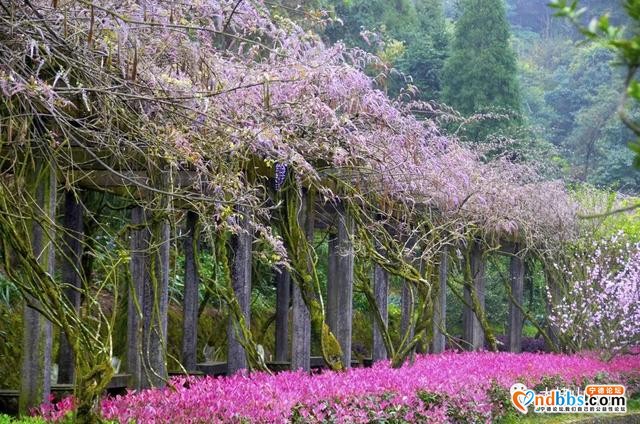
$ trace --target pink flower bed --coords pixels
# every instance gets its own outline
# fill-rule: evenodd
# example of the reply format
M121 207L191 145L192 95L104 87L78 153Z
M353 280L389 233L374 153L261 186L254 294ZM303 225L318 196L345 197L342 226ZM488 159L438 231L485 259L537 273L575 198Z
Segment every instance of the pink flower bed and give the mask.
M476 353L448 353L440 355L419 356L413 365L391 370L388 363L380 363L371 368L353 369L345 373L327 372L310 376L301 372L287 372L274 375L259 373L221 378L173 379L174 388L154 389L103 400L102 411L106 419L122 422L157 423L243 422L260 423L309 422L329 422L346 423L388 419L411 422L426 420L430 422L449 422L457 419L467 422L489 422L505 409L506 395L496 399L517 380L532 388L541 384L567 384L580 388L586 381L619 382L640 381L640 356L621 356L606 364L591 356L542 354ZM60 411L48 409L49 419L60 415Z

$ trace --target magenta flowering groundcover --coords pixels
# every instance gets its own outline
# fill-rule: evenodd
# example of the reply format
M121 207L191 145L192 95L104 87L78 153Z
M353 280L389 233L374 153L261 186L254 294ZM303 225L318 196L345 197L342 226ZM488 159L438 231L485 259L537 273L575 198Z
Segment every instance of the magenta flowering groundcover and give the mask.
M285 372L274 375L259 373L218 378L176 378L172 380L172 387L142 391L103 400L101 407L104 418L120 422L157 423L243 422L255 423L320 422L355 423L388 420L399 422L491 422L506 412L510 412L507 395L509 386L519 381L530 387L558 384L581 387L587 382L622 383L629 385L628 392L633 394L640 379L640 356L620 356L607 364L590 355L486 353L482 352L417 356L414 364L393 370L386 361L371 368L356 368L344 373L328 372L312 375L301 372ZM54 419L69 411L51 406L43 408L45 418Z

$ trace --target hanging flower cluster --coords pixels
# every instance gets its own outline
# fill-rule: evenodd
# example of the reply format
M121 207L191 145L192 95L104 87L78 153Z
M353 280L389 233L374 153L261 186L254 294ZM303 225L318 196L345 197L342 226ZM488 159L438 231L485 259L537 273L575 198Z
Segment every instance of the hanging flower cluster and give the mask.
M362 193L374 192L399 202L420 204L438 211L448 220L462 220L488 233L534 241L568 236L574 224L575 209L561 184L542 181L531 168L504 160L485 163L476 154L440 132L433 121L417 119L412 112L433 106L391 100L364 71L370 65L385 69L378 57L338 44L327 46L314 34L283 17L274 17L261 1L204 0L185 3L158 0L138 2L104 1L98 5L84 2L52 2L43 0L30 3L47 24L43 32L31 25L33 10L21 4L13 17L3 16L5 24L18 22L9 33L17 34L10 43L3 41L0 51L7 66L0 69L0 87L9 102L26 97L34 110L49 110L65 137L85 146L94 143L121 156L128 145L131 151L153 151L176 169L195 169L200 175L189 191L201 190L220 199L234 198L259 208L261 196L237 170L257 159L277 168L266 176L276 176L276 189L282 185L285 167L297 177L317 186L330 198L333 194L324 181L335 177L357 188ZM92 116L94 110L112 110L114 115L108 122L66 115L64 107L84 109L80 115Z

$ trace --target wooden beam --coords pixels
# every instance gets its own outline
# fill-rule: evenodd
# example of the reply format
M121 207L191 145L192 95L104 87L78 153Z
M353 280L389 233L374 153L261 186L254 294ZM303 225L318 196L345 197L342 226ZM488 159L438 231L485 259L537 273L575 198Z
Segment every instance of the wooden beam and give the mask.
M513 297L513 301L509 300L509 321L507 339L508 348L510 352L521 352L522 333L523 321L523 315L520 308L524 302L524 281L525 267L523 258L513 255L510 261L510 277L511 293ZM518 303L518 307L514 303L514 301Z
M296 370L301 369L305 371L310 371L311 343L311 323L309 311L302 296L302 293L298 284L294 284L292 288L293 305L292 318L292 342L291 369ZM315 217L313 199L303 189L302 208L298 216L301 225L304 230L307 241L313 245L314 241L315 227ZM309 257L307 268L307 272L311 273L313 265Z
M76 311L80 310L81 296L81 279L80 272L82 264L84 228L83 221L83 205L79 203L73 191L66 191L64 204L63 229L63 252L61 263L61 274L62 282L70 287L65 292L66 298ZM61 331L58 359L58 384L74 384L75 369L73 352L65 334Z
M151 273L151 266L155 272L145 279L145 285L143 293L143 338L142 342L143 354L143 378L141 384L143 388L163 386L168 376L166 364L167 339L168 301L170 247L170 228L168 220L164 219L159 222L151 222L152 243L150 247L152 259L148 265L149 270L147 272Z
M130 239L131 261L131 277L128 295L127 326L127 372L131 375L130 387L140 390L142 381L142 345L143 333L142 328L144 299L143 295L148 277L147 268L147 250L150 240L150 234L146 222L145 213L142 207L137 206L131 210L131 221L132 227Z
M32 409L48 401L51 385L52 324L39 313L33 306L38 306L35 299L27 297L23 310L23 329L22 360L20 377L19 410L21 415L26 415ZM29 184L35 203L33 210L37 218L32 224L31 235L31 243L34 254L39 260L41 266L52 276L55 272L55 253L52 242L56 238L52 228L55 221L56 191L56 177L49 164L45 160L41 160L36 165L30 178Z
M238 227L240 228L239 233L232 236L231 243L232 257L231 274L233 289L248 328L250 324L250 306L252 277L251 273L252 267L252 246L253 236L250 224L249 213L246 207L238 207L239 216ZM240 370L247 369L247 364L246 353L236 335L236 323L231 313L227 329L228 350L227 371L229 375L233 374Z
M441 353L445 351L446 341L444 331L446 331L446 317L447 313L446 309L447 303L447 283L448 275L449 253L447 248L440 254L439 273L439 280L438 295L434 305L433 328L432 353Z
M183 245L185 261L184 266L185 275L184 280L183 315L182 360L184 366L187 371L197 371L197 339L198 319L199 297L199 278L197 265L198 243L197 225L198 217L197 213L193 211L188 211L186 218L186 233L184 239Z
M346 368L351 367L352 328L353 308L354 259L354 250L351 238L354 230L354 224L353 219L343 205L338 205L337 228L337 250L336 265L337 301L336 325L337 329L336 336L343 352L342 362Z
M284 362L289 360L289 310L291 295L291 280L289 272L282 266L276 273L276 311L275 334L275 360Z
M332 333L335 335L337 334L338 297L339 293L338 288L337 265L338 256L337 235L329 233L328 242L328 250L327 287L326 316L327 324Z
M375 301L377 306L381 313L385 328L388 327L388 303L389 281L389 275L383 268L376 264L374 267L373 276L373 286ZM374 362L387 359L388 357L386 348L383 339L382 333L379 327L378 321L374 318L372 319L373 325L372 359Z
M472 280L469 285L465 284L464 294L465 304L463 307L463 319L464 339L467 343L470 350L481 350L484 346L484 333L477 317L475 313L471 307L467 306L472 304L471 290L469 286L474 290L478 299L480 308L484 309L485 303L485 287L486 283L485 270L485 266L482 249L479 242L474 242L470 258L470 262L472 276Z

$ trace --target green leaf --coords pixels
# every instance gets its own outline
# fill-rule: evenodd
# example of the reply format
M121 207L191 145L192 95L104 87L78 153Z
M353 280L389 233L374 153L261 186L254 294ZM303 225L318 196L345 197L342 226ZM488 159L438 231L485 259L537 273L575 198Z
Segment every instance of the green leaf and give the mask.
M637 100L640 100L640 83L636 80L632 80L630 84L629 83L628 92L629 96Z

